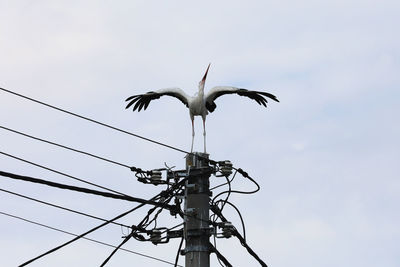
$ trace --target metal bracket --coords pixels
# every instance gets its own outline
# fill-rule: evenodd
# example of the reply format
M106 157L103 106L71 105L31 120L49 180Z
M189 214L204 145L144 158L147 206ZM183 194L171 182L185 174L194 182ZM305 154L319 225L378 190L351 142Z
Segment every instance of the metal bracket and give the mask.
M189 246L182 250L180 252L181 255L186 255L187 253L194 252L206 252L211 253L211 250L209 246L193 245L194 246Z
M177 230L173 231L168 231L167 233L167 237L170 238L178 238L183 236L183 230Z
M205 235L210 236L214 234L215 233L215 229L212 227L208 227L210 228L194 229L188 229L187 232L187 236L190 237L202 236Z

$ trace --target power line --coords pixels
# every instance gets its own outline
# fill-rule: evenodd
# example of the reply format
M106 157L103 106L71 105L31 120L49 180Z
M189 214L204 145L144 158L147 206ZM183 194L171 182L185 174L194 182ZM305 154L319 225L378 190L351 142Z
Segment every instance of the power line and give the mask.
M70 235L74 236L78 236L79 235L70 232L53 227L37 222L24 218L4 212L0 211L0 214L7 216L24 221L29 223L47 228L56 231ZM127 249L123 248L119 248L119 250L121 250L134 254L144 257L162 262L170 265L174 265L174 264L165 260L134 251ZM100 241L93 239L85 237L81 237L87 240L93 242L110 247L116 248L116 246Z
M175 260L175 262L174 266L180 266L178 265L179 257L183 243L184 239L184 238L183 234L177 251L177 252Z
M145 205L146 204L139 204L139 205L119 215L108 221L103 223L76 237L71 240L52 249L20 265L20 267L25 266L51 253L56 251L65 246L82 238L88 234L95 231L100 228L118 219L123 217Z
M10 157L15 159L32 165L38 167L55 173L72 179L91 185L114 193L126 196L129 196L125 194L109 188L90 182L68 174L52 169L36 163L29 161L13 155L0 151L0 154Z
M8 178L36 183L42 184L63 189L71 190L85 193L97 195L105 197L135 202L146 204L148 204L173 210L174 208L173 206L161 203L155 201L138 198L124 195L114 194L80 187L62 184L41 179L11 173L0 171L0 176L8 177Z
M139 138L143 140L157 144L186 154L194 154L191 152L189 152L179 148L157 141L151 139L116 127L84 116L78 114L58 107L32 98L10 90L3 88L0 87L0 90L14 95L25 99L42 105L59 111L68 114L88 121L114 130L125 134ZM201 156L199 155L197 156L215 165L218 162Z
M131 239L132 235L133 234L129 234L129 235L124 238L124 239L112 252L103 262L100 266L101 267L105 266L107 263L112 257L122 246L124 244Z
M91 122L97 124L114 130L120 132L139 138L146 141L154 143L158 145L166 147L183 153L189 154L190 153L186 151L154 140L139 135L107 124L98 121L78 114L73 112L68 111L64 109L46 103L29 97L12 91L4 88L1 88L0 86L0 90L20 97L48 107L62 112L71 115Z
M233 234L236 238L238 238L241 244L249 253L251 255L264 267L268 267L266 263L258 256L246 242L246 241L240 234L236 229L234 229ZM217 214L220 217L223 222L227 222L227 220L220 211L219 208L215 205L214 204L211 208L213 212Z
M50 141L37 137L6 127L2 126L0 126L0 128L32 139L39 141L56 146L72 151L86 155L95 158L105 161L110 163L128 168L131 168L131 166L115 161L102 157L98 156L94 154L90 153L80 150L63 145Z
M142 203L131 209L97 226L78 236L77 236L71 240L60 245L36 257L20 265L20 267L25 266L53 252L58 250L63 247L78 240L91 233L105 226L106 225L115 221L144 206L146 204ZM175 189L180 187L182 184L186 182L186 179L183 179L183 180L176 184L170 187L167 191L170 192L174 191ZM148 201L153 201L158 198L163 194L161 193L160 193L155 196Z
M151 222L152 221L148 222L150 215L155 211L156 207L155 207L150 210L149 210L147 214L137 226L131 226L132 230L130 234L124 237L125 238L119 246L115 249L113 251L104 261L101 265L101 266L105 266L109 260L110 260L120 247L133 237L137 240L142 241L146 241L146 239L141 235L137 233L137 231L144 232L151 235L154 232L151 230L146 230L146 226L147 228ZM172 192L168 197L160 199L163 203L169 203L174 195L176 194L176 192ZM156 218L157 217L159 213L157 213L155 217ZM181 190L179 186L177 190ZM161 212L163 208L161 208L159 212ZM156 224L153 229L153 231L156 227Z
M0 188L0 191L7 193L23 198L33 201L50 206L67 211L78 214L95 219L103 221L107 221L108 220L99 217L82 212L68 208L61 206L48 202L34 198L24 195L7 190ZM113 222L113 224L123 227L125 227L130 228L130 226L119 223Z
M112 219L107 221L70 241L59 246L21 265L24 266L71 243L75 241L89 233L94 231L122 217L146 204L151 204L157 206L151 210L153 211L158 207L168 208L176 214L183 215L182 211L175 206L168 205L163 202L164 206L159 202L152 201L157 198L157 196L149 200L145 200L136 198L102 187L101 188L118 193L120 195L116 195L106 192L101 192L89 189L69 186L42 180L40 182L35 178L25 176L22 180L40 183L67 189L121 199L140 202L141 204L134 208ZM3 91L25 99L59 111L85 120L114 130L132 136L184 153L188 155L193 155L193 153L147 138L92 119L46 103L6 89L0 88ZM219 216L222 222L227 222L222 214L222 210L225 204L228 204L237 210L242 222L244 237L245 233L243 219L238 209L231 203L228 200L231 193L252 194L260 190L260 185L242 169L232 168L254 183L258 188L252 191L239 191L231 190L230 181L227 176L227 182L229 190L220 193L212 199L211 203L214 204L215 199L222 194L228 194L225 200L218 200L212 208L216 209L214 213ZM137 168L127 166L127 165L82 151L36 137L4 127L0 126L0 128L40 141L44 142L100 159L107 161L111 163L130 168L132 170ZM262 266L267 266L247 244L245 240L235 228L232 232L252 256L257 259ZM88 182L72 176L66 175L62 173L16 157L6 153L0 152L2 154L34 165L57 173L72 178L88 183ZM211 160L206 157L198 155L198 158L202 158L207 164L209 163L215 166L222 163ZM215 253L227 266L231 266L227 260L215 249ZM145 228L153 221L157 220L158 212ZM104 263L119 249L117 246L116 249ZM218 205L219 201L223 203L219 211ZM121 245L126 242L131 236L128 237ZM99 186L89 182L89 184L99 187ZM148 214L146 223L149 220ZM215 222L208 222L215 225ZM1 175L5 172L0 172ZM186 217L193 217L188 215ZM214 189L219 187L218 185ZM174 186L178 184L177 182Z
M210 245L211 249L216 255L218 259L219 260L220 260L224 263L226 267L233 267L232 263L231 265L230 263L217 249L217 248L210 243L209 242L209 247Z

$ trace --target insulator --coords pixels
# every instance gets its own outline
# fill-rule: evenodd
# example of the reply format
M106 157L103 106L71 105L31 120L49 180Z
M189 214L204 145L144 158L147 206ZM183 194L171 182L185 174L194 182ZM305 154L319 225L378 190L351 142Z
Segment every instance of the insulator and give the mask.
M155 171L152 171L150 178L152 184L157 184L161 183L161 177L162 179L161 171L153 170Z
M234 227L232 223L230 222L224 222L223 226L222 227L222 233L225 238L230 238L232 236L234 229Z
M161 241L161 231L159 230L153 230L150 235L150 241L154 244L160 243Z
M220 171L222 175L227 177L232 174L232 167L233 167L232 163L228 160L221 162L220 165Z

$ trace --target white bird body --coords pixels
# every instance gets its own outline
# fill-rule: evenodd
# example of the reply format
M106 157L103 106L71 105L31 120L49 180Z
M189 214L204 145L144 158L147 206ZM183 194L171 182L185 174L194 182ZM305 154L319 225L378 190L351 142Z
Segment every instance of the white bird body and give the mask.
M191 96L188 102L189 108L189 112L191 116L199 116L206 117L208 114L208 112L205 106L205 103L204 96L199 94L199 95L192 97Z
M194 131L194 116L201 116L203 121L204 151L206 154L206 138L205 123L207 114L214 111L216 107L214 100L222 95L229 94L237 94L241 96L245 96L255 100L258 104L266 106L267 100L264 98L267 97L278 102L280 101L273 95L269 93L256 91L251 91L246 89L229 86L218 86L214 87L204 96L204 88L205 82L210 65L209 65L203 78L199 83L199 92L193 97L186 94L184 91L177 87L161 89L156 91L151 91L144 94L131 96L125 100L129 102L126 108L131 107L134 103L133 111L137 110L139 111L146 110L150 102L165 95L172 96L178 99L188 107L190 116L192 123L192 138L191 153L193 150L193 145L195 132Z

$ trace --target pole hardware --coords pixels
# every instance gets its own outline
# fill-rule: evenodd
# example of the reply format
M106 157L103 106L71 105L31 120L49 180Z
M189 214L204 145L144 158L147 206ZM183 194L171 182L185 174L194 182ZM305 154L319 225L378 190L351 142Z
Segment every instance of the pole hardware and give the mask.
M157 229L155 229L151 232L150 236L150 240L153 244L157 244L161 242L161 231Z
M221 176L228 177L232 174L233 166L231 162L232 161L226 160L224 161L222 161L218 162L219 168L219 170L218 171L222 174L218 175L215 176L219 177L223 177Z
M150 182L155 185L160 184L161 182L162 174L161 176L161 171L157 171L159 170L155 171L152 171L150 178Z
M200 229L196 229L188 230L186 234L187 234L188 237L199 236L206 235L210 236L216 233L214 227L210 227L208 228Z
M220 226L222 229L222 235L226 238L231 238L234 233L236 229L235 228L231 222L227 221L228 222L223 222L221 226Z
M168 239L175 238L179 238L183 236L183 230L176 230L174 231L168 231L167 233L167 237Z

